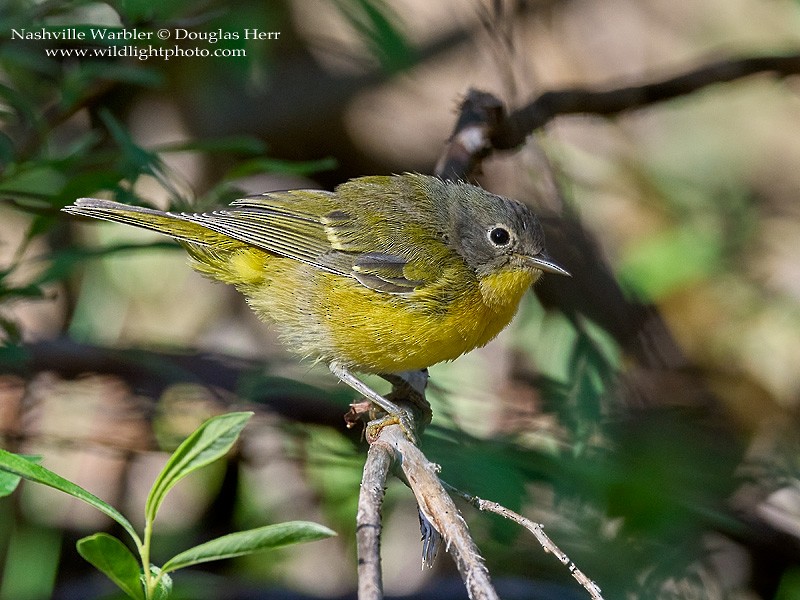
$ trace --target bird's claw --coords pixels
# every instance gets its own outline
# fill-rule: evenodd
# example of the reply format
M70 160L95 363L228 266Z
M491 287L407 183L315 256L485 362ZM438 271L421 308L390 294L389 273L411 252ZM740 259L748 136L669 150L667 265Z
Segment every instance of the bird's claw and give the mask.
M378 437L382 429L390 425L398 425L409 440L416 445L417 441L415 431L415 417L411 410L398 407L398 410L387 414L368 423L366 427L366 438L369 443L373 443Z

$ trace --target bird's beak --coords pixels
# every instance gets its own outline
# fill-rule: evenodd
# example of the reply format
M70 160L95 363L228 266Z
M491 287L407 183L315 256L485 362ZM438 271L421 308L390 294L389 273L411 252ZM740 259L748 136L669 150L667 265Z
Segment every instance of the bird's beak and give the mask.
M538 256L525 256L524 258L535 267L545 272L567 276L572 276L569 272L554 262L548 257L545 255L540 255Z

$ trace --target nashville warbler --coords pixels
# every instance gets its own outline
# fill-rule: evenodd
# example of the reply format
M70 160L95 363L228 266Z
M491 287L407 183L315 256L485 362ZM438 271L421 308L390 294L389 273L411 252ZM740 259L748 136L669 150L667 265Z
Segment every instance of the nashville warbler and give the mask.
M104 200L83 198L62 209L68 213L138 226L176 238L188 251L192 267L206 276L236 286L260 318L274 323L288 348L299 355L326 362L337 376L394 416L403 415L398 406L365 386L352 372L388 374L420 369L457 357L490 341L510 322L523 295L543 272L569 275L546 255L542 226L527 206L466 183L447 182L420 174L360 177L339 185L334 192L311 190L272 192L240 199L223 209L202 213L166 212Z

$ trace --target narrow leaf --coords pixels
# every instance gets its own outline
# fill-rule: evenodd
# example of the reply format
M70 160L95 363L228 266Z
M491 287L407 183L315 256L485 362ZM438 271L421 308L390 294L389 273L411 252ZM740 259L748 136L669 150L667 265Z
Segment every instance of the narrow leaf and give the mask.
M40 465L34 464L22 457L0 448L0 469L7 472L24 478L59 490L83 501L99 510L120 524L132 538L139 547L141 541L132 525L124 516L111 506L86 490Z
M224 137L204 140L192 140L164 145L157 147L156 150L163 153L172 152L205 152L209 153L216 152L248 154L264 154L266 151L266 144L258 138L251 136L228 136Z
M13 493L21 481L22 477L16 474L4 470L0 470L0 497L4 497ZM17 455L33 463L39 462L40 457L36 456L31 456Z
M334 531L317 523L302 521L292 521L234 533L214 539L178 554L163 565L163 570L170 572L189 566L211 561L225 559L261 551L299 543L314 541L337 535Z
M150 600L168 600L172 593L173 584L170 576L162 569L160 569L154 565L151 565L150 571L153 578L157 578L157 583L150 596ZM142 575L142 581L144 581L144 577Z
M154 520L160 506L169 490L187 475L225 455L234 444L248 419L252 416L253 412L236 412L217 416L206 421L181 444L172 455L154 483L147 500L145 512L147 520Z
M145 600L145 595L141 579L141 568L139 563L132 553L120 540L106 533L98 533L78 540L76 545L79 553L82 557L112 580L129 597L135 600Z
M20 476L4 471L0 471L0 498L7 496L14 492L21 480Z
M294 161L266 158L256 158L239 163L225 175L225 179L230 180L262 173L281 173L303 175L331 170L337 166L335 159L329 158L307 161Z

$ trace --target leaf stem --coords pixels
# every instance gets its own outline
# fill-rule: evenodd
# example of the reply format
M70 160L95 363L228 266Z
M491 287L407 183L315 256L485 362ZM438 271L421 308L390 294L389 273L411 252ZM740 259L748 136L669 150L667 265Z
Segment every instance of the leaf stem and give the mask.
M152 575L150 561L150 551L153 527L153 518L148 514L145 521L143 542L139 549L140 556L142 561L145 590L145 595L147 600L153 598L160 576L160 574L154 579Z

